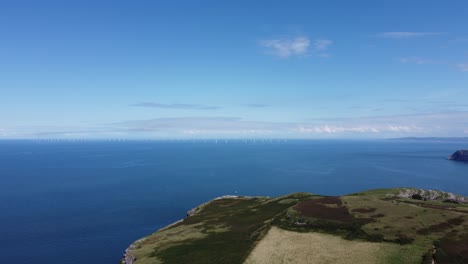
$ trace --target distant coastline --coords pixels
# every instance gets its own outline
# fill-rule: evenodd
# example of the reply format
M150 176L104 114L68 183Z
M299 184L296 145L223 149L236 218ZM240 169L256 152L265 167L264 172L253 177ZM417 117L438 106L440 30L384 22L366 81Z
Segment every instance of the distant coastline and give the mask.
M391 138L388 140L409 141L421 141L440 142L467 142L468 144L468 137L402 137L400 138Z

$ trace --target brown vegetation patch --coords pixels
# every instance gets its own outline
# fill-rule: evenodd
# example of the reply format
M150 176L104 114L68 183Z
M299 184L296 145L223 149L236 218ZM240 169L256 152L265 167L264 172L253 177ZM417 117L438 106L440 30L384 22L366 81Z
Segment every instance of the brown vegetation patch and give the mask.
M464 223L464 218L462 217L458 217L456 218L449 219L445 222L444 222L437 224L432 225L426 228L421 229L417 231L417 234L422 235L427 235L431 233L440 232L441 232L454 227L454 226L458 226Z
M446 222L442 222L442 223L432 225L427 228L424 228L417 231L417 234L422 235L427 235L431 233L439 232L444 231L451 228L453 226Z
M392 201L399 200L399 198L397 197L387 197L383 198L380 198L380 200L387 201Z
M353 209L352 212L367 213L371 213L376 211L376 208L355 208L357 209Z
M385 215L380 213L381 214L372 215L371 218L380 218L385 217Z
M302 213L304 216L309 217L328 220L333 220L345 222L352 222L354 218L348 211L347 207L342 206L342 200L338 197L325 197L322 198L305 201L295 206L294 209ZM331 204L338 206L336 207L326 206Z
M404 201L399 201L402 202L415 205L420 207L434 209L444 210L468 214L468 211L456 209L456 207L451 206L437 205L424 203L420 202Z
M443 238L435 243L436 247L436 253L434 254L434 258L436 263L468 263L468 234L461 237L454 237L449 234Z
M458 226L464 223L464 219L461 217L457 218L455 218L447 220L447 224L448 223L452 225Z
M412 243L414 240L414 238L413 238L401 233L396 234L397 238L392 241L394 242L403 245Z

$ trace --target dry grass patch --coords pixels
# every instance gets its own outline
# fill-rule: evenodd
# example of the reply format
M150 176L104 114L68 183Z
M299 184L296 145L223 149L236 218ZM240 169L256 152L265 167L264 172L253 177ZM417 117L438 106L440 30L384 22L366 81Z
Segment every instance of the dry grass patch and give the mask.
M267 234L257 245L247 259L245 264L261 264L314 263L384 263L401 249L401 246L389 243L378 243L358 241L351 241L340 238L342 237L327 234L311 232L312 233L302 233L284 230L276 227L272 227Z

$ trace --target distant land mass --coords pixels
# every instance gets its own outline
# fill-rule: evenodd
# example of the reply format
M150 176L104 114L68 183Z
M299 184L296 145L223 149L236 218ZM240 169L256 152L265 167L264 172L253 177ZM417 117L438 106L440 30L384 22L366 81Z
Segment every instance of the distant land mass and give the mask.
M325 196L306 193L295 193L274 198L265 197L225 196L217 198L198 206L187 213L187 217L135 242L127 248L120 263L125 264L182 263L232 263L259 264L294 263L468 263L468 198L447 192L409 188L371 190L342 196Z
M448 157L449 160L461 161L468 162L468 150L459 150L457 151Z
M448 142L468 142L468 137L402 137L400 138L392 138L389 140L396 140L415 141L430 141L435 142L433 141Z

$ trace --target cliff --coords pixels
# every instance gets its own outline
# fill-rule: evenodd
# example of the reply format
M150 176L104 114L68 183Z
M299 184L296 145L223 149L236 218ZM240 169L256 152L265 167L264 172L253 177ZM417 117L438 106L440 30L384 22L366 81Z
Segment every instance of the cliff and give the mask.
M458 150L450 156L447 158L450 160L461 161L468 162L468 150Z

